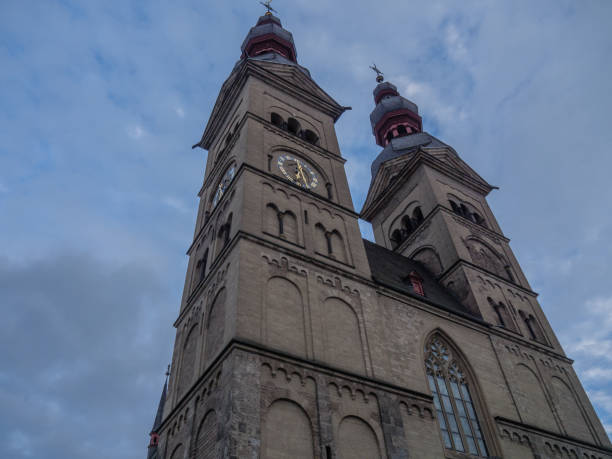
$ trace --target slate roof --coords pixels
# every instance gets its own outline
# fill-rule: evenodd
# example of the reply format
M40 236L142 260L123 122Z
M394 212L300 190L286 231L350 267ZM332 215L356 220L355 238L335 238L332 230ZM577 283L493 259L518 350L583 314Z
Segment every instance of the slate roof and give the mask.
M383 97L371 113L370 118L373 133L375 127L378 123L387 113L402 109L406 109L414 113L418 114L418 109L417 105L405 98L400 96L392 96L387 98Z
M245 51L247 45L253 38L264 35L271 34L276 35L292 45L297 58L297 54L292 34L290 32L283 28L279 19L273 16L263 16L260 17L256 26L252 27L241 45L241 51Z
M422 264L365 239L363 240L373 279L379 284L420 300L425 301L444 310L481 321L482 317L473 313L455 299L435 278ZM415 293L410 281L405 279L412 271L416 271L422 278L425 297Z
M302 66L286 58L275 52L268 52L255 56L246 58L247 60L258 61L263 61L287 65L295 67L310 78L311 76L309 70ZM240 65L243 59L239 59L236 63L233 71Z
M160 399L156 416L152 430L152 432L158 432L158 430L161 425L163 418L163 409L166 401L167 391L167 381L166 379L162 392Z
M418 147L431 148L449 148L454 151L451 147L444 143L427 132L421 132L406 136L393 138L385 148L381 152L372 163L371 168L372 178L374 178L379 168L384 162L415 151Z
M398 92L396 86L389 82L382 82L377 85L373 91L373 95L375 100L376 100L377 96L381 91L386 90L391 90L395 92L396 93Z

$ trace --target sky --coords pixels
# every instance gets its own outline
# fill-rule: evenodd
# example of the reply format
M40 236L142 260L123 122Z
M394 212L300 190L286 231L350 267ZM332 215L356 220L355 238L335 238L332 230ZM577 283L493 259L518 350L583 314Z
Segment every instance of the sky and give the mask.
M206 151L190 147L199 140L219 90L240 55L240 44L263 10L257 1L157 0L1 0L0 5L0 313L0 458L143 458L171 351L187 261L185 252L192 239ZM300 63L309 69L315 81L341 104L353 107L335 124L356 209L361 209L370 179L370 163L378 153L369 123L375 74L367 67L375 62L402 94L418 104L426 130L452 146L477 172L501 190L492 192L488 201L561 341L608 432L612 433L612 228L611 147L612 1L583 0L445 1L275 0L273 4L287 29L293 33ZM373 237L367 223L360 224L365 237Z

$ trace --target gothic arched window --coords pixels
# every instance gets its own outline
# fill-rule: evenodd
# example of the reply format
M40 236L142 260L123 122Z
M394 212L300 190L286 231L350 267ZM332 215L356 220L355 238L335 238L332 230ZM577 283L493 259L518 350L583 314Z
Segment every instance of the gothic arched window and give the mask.
M439 425L442 435L445 448L473 455L486 457L488 454L487 450L476 412L476 408L469 388L470 384L461 363L453 353L451 349L439 335L434 335L429 341L425 349L425 360L428 382L433 395Z

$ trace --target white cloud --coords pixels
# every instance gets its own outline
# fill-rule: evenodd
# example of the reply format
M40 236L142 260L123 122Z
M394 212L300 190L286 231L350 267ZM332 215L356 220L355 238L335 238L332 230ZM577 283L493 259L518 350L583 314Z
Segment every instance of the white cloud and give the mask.
M589 390L588 394L592 402L603 408L607 412L612 415L612 396L609 392L601 390Z
M175 111L178 117L183 118L185 117L185 112L183 108L179 106L175 108Z
M143 136L145 132L143 128L142 127L138 125L133 125L135 126L131 126L127 127L126 131L128 135L129 136L134 139L139 139Z
M580 310L579 321L565 332L566 347L570 353L580 354L589 359L598 358L604 359L612 361L612 297L598 297L587 301Z
M466 47L465 42L458 28L454 24L450 24L446 27L445 34L445 41L450 56L454 59L458 61L464 61L469 55Z
M612 382L612 368L608 367L591 367L586 370L581 372L582 378L587 381L604 382Z
M29 436L23 432L19 430L14 430L8 434L8 448L22 456L28 457L32 456L32 449L31 451L32 444L31 440Z
M449 104L439 90L433 87L431 84L414 80L410 77L405 75L399 76L391 78L396 85L402 95L416 103L419 107L419 111L425 118L433 118L443 124L452 124L466 119L469 113L463 108L459 108L452 104Z
M169 207L181 213L190 213L192 210L185 205L184 202L179 199L173 197L167 196L162 199L163 203Z

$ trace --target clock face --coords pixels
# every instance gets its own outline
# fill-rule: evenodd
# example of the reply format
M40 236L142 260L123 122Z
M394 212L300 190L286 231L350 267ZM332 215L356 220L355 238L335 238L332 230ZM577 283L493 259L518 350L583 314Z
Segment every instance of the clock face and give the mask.
M277 164L280 170L287 179L296 185L306 189L313 189L317 187L319 180L313 167L310 166L302 160L287 154L281 154L278 159Z
M236 165L232 165L226 172L223 178L219 183L212 202L213 208L217 205L220 200L234 177L236 169Z

